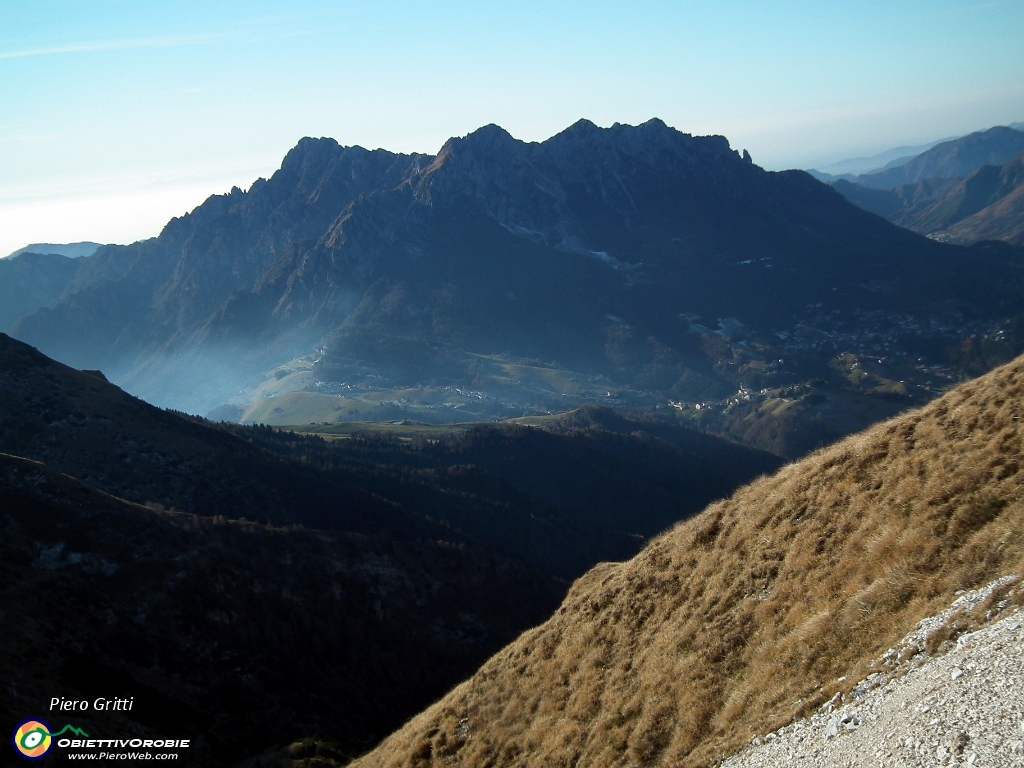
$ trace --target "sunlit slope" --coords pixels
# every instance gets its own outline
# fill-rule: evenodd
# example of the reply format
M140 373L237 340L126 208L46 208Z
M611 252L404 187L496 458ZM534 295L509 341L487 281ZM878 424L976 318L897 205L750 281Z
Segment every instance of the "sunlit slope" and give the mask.
M578 581L554 617L495 656L475 675L355 764L359 766L560 766L705 765L794 716L809 711L867 675L869 660L883 653L921 619L947 606L957 591L1024 568L1024 474L1020 471L1024 408L1024 359L1020 359L957 389L923 409L879 425L752 484L657 539L628 563L599 565Z

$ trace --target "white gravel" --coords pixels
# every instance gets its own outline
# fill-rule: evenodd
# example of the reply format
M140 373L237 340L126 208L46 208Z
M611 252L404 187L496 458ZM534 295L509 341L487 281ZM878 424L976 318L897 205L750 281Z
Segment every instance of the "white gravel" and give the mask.
M922 651L905 663L908 648L923 650L927 637L956 613L977 607L995 588L1015 579L1011 577L962 596L949 610L924 621L897 646L876 663L881 670L856 686L845 704L840 694L811 717L798 721L774 733L754 740L744 751L723 762L722 768L741 768L795 766L810 768L953 766L1004 768L1024 765L1024 612L1017 610L974 633L960 636L946 654L930 658Z

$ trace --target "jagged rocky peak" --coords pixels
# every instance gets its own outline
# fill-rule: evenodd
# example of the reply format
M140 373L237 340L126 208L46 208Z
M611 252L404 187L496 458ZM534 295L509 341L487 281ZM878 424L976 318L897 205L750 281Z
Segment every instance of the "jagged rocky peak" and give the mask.
M505 148L515 144L524 144L521 140L515 139L510 133L500 126L490 123L468 134L463 139L452 139L447 143L460 142L476 148L486 147Z
M568 128L562 133L570 133L578 135L583 135L600 131L600 128L593 122L585 118L582 118Z
M330 138L304 137L285 156L279 169L268 179L258 179L247 192L234 187L229 194L212 196L191 212L169 222L161 236L184 242L202 227L218 227L222 216L238 216L256 240L274 241L274 250L278 252L296 239L316 237L359 196L393 189L415 177L434 159L430 155L393 153L382 149L369 150L359 146L345 146ZM268 225L276 231L297 229L293 236L263 238L261 231Z
M564 186L568 177L578 175L584 166L596 168L616 160L617 155L632 156L636 154L628 145L633 141L626 133L639 128L617 125L611 128L600 128L587 120L581 120L543 142L526 142L515 138L506 130L496 125L487 125L465 136L447 140L425 175L419 189L420 200L432 203L455 194L477 198L495 216L496 208L504 208L510 198L525 199L540 195L560 200L565 198ZM662 123L664 130L676 133Z
M427 171L428 176L436 173L443 168L449 170L455 169L472 174L484 168L505 166L522 158L527 145L522 141L515 138L503 128L494 124L490 124L461 137L454 137L445 142L431 166Z
M676 158L696 155L711 156L729 162L738 157L724 136L711 136L695 137L669 126L659 118L653 118L639 125L616 123L604 130L587 120L581 120L542 144L549 152L572 151L592 152L596 149L606 154L612 152L619 153L637 159L645 159L651 162L663 162L672 156Z
M475 199L489 215L514 231L536 232L558 225L576 215L565 205L573 195L605 200L618 220L631 221L639 213L637 199L645 196L650 184L663 185L683 180L733 190L763 172L730 148L727 138L719 136L695 137L672 128L656 117L636 126L617 123L606 129L584 119L543 142L523 142L496 125L488 125L466 136L449 140L417 185L417 200L430 205L468 198Z
M310 137L303 137L285 156L282 162L281 171L286 172L299 169L303 166L314 164L323 164L327 162L344 149L335 139L327 137L316 138Z
M433 160L433 156L415 153L410 154L396 153L381 149L370 150L359 146L345 146L330 138L314 139L306 136L285 157L280 168L267 183L276 192L276 196L297 195L300 200L312 196L308 202L316 204L325 193L336 207L335 215L359 195L395 188L416 175Z

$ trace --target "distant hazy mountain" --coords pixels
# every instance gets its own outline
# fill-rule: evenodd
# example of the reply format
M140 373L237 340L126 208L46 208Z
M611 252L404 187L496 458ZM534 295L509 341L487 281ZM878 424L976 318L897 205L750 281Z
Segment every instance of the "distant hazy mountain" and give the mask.
M82 259L95 253L101 244L89 242L66 244L32 244L16 251L4 258L0 258L0 332L10 331L14 324L21 318L55 302L72 288L85 263Z
M984 240L1002 240L1019 246L1024 243L1024 152L1010 162L1000 166L984 165L965 179L930 179L889 190L873 189L842 180L833 183L833 187L852 202L897 224L944 241L966 244Z
M89 259L68 296L20 321L13 333L74 367L101 368L129 390L155 402L201 413L228 400L252 374L317 348L316 376L342 378L357 367L401 386L430 382L462 385L474 382L481 354L550 362L622 385L691 398L707 390L734 391L741 382L754 387L779 364L770 344L777 330L792 329L803 307L854 322L854 312L949 313L995 318L1021 311L1020 280L1002 258L930 242L868 214L800 171L768 173L732 149L724 137L691 137L654 120L642 125L601 129L584 120L542 143L524 143L494 125L447 142L436 157L342 147L330 139L302 139L272 178L210 199L190 214L170 222L159 237L129 246L106 246ZM733 331L714 332L724 317Z
M85 262L62 255L51 253L22 252L0 260L0 332L7 332L21 318L55 302L71 289Z
M958 137L949 137L916 146L904 146L896 147L868 157L860 157L843 160L824 166L819 169L810 169L807 171L820 180L828 181L835 178L855 176L880 171L895 165L901 165L916 156L940 143L953 140Z
M960 179L927 179L927 180L891 189L874 189L843 179L831 182L831 186L848 200L857 206L883 217L896 224L918 231L911 223L917 215L930 209L952 189L961 183Z
M1024 151L1024 132L1008 127L994 127L985 131L977 132L954 140L941 143L900 165L875 173L858 176L854 180L863 186L875 189L890 189L928 179L945 178L964 178L986 165L1002 165Z
M8 258L24 253L58 254L70 258L79 258L91 256L102 244L91 242L77 242L79 243L60 244L40 243L28 245L9 254Z

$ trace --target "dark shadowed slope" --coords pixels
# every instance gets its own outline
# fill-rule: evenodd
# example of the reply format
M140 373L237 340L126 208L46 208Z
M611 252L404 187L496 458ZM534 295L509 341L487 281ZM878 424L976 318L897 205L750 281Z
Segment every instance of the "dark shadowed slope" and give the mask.
M315 734L331 739L347 754L357 754L443 692L524 627L542 619L556 605L562 586L507 560L445 542L416 543L349 533L307 531L153 510L108 495L36 462L0 453L0 594L8 619L0 623L0 711L11 724L30 716L47 716L51 697L93 702L98 697L133 697L131 712L60 713L61 718L97 738L189 738L193 746L181 757L194 766L226 766L270 747Z
M364 488L397 503L415 515L446 525L450 534L529 563L540 570L572 580L600 560L631 558L648 539L759 475L774 471L782 463L777 457L729 441L647 419L625 417L605 409L587 408L536 428L517 426L481 426L454 440L405 444L400 441L366 437L328 442L265 429L229 427L269 450L303 462L343 485Z
M492 658L478 673L358 761L355 766L529 765L558 766L707 766L752 738L824 703L837 691L847 691L872 670L867 666L922 619L948 606L957 592L1024 569L1024 476L1020 463L1024 441L1024 358L960 387L926 407L877 426L758 481L659 538L629 563L599 565L577 582L555 616Z

